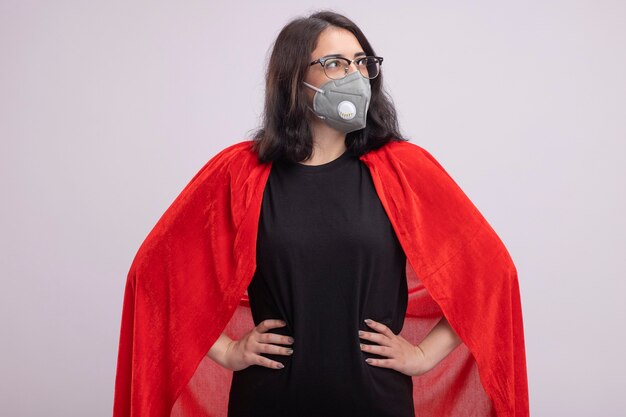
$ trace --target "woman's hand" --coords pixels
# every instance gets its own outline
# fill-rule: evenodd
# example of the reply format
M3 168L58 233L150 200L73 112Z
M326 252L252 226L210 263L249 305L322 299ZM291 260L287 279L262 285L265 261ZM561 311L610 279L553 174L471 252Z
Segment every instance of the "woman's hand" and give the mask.
M276 319L266 319L238 340L234 340L227 346L225 354L225 361L228 369L235 371L244 369L251 365L258 365L270 368L279 369L285 366L281 363L270 359L259 354L260 352L266 353L288 355L292 354L293 350L287 347L277 346L270 343L283 344L291 344L295 340L288 336L271 333L265 333L272 328L282 327L286 325L284 321Z
M373 332L359 331L359 337L374 342L379 345L361 344L362 351L388 357L388 359L367 358L366 362L372 365L386 368L390 368L410 376L416 376L424 373L431 369L430 362L426 357L423 351L419 347L413 345L401 336L395 334L384 324L369 319L365 321L367 325L378 332Z

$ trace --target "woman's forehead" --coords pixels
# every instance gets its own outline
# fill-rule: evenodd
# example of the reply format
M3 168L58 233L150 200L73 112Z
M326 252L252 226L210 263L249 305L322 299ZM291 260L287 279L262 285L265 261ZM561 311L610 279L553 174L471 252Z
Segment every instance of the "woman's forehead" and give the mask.
M313 57L320 57L334 54L351 59L360 54L363 50L356 37L350 32L344 29L333 28L322 31L319 36L316 48L312 53Z

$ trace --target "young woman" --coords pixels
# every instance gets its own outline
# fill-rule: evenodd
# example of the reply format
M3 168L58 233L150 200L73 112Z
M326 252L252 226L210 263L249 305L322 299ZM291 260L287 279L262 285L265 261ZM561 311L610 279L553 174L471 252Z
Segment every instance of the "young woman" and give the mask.
M278 36L269 65L265 125L255 136L261 160L274 162L264 197L259 234L257 270L248 290L254 321L258 325L236 341L222 334L209 353L210 357L235 372L230 392L229 417L301 415L303 409L315 416L344 415L414 417L411 376L423 374L458 346L460 340L445 319L416 347L397 334L402 327L407 307L406 259L376 193L367 168L357 156L388 141L403 140L398 131L395 108L383 94L381 70L382 57L375 56L369 43L355 24L339 14L325 12L292 22ZM379 356L366 355L367 363L358 352L382 353L380 345L371 342L381 341L380 337L386 338L384 356L394 359L396 370L368 368L381 366ZM369 331L358 332L363 319L373 317L380 323L370 325ZM299 97L290 110L284 96L289 93ZM279 355L289 356L286 370L275 371L284 367ZM301 86L289 82L304 78ZM274 331L285 325L288 331Z
M365 416L379 417L527 415L527 389L521 309L515 268L498 236L432 155L400 136L395 109L383 89L382 57L376 54L361 30L347 17L327 10L288 22L276 39L267 71L264 122L252 139L221 150L190 182L144 242L131 268L125 301L117 376L115 415L127 415L128 409L142 415L227 415L231 417L279 416L304 417ZM149 330L140 317L150 317L152 326ZM198 353L206 352L209 363Z

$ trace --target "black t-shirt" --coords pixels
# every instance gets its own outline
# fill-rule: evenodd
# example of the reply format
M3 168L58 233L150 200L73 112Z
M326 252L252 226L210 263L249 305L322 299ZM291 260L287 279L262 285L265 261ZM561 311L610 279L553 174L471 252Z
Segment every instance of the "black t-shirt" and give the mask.
M411 377L395 370L367 364L365 358L387 358L360 350L359 343L376 344L358 336L358 329L373 332L362 320L369 318L384 323L397 335L402 329L408 298L405 270L406 258L377 194L368 167L348 150L333 161L315 166L283 161L274 162L264 191L257 237L257 268L248 289L254 326L266 319L283 319L288 325L268 331L294 337L293 355L260 354L286 365L282 370L255 365L233 373L228 409L228 417L347 417L414 417Z

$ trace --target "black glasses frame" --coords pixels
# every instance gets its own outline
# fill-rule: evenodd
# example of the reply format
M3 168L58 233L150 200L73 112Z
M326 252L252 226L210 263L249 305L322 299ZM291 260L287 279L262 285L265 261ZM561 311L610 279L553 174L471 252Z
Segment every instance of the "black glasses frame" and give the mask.
M381 66L384 58L380 56L361 56L357 57L352 60L344 57L328 56L326 57L322 57L310 63L310 66L314 65L319 63L324 70L326 76L328 76L325 71L325 65L326 61L333 59L339 59L344 61L347 63L345 76L349 67L352 63L363 59L372 58L377 59L379 67ZM358 72L363 75L360 71ZM365 77L368 78L370 77Z

